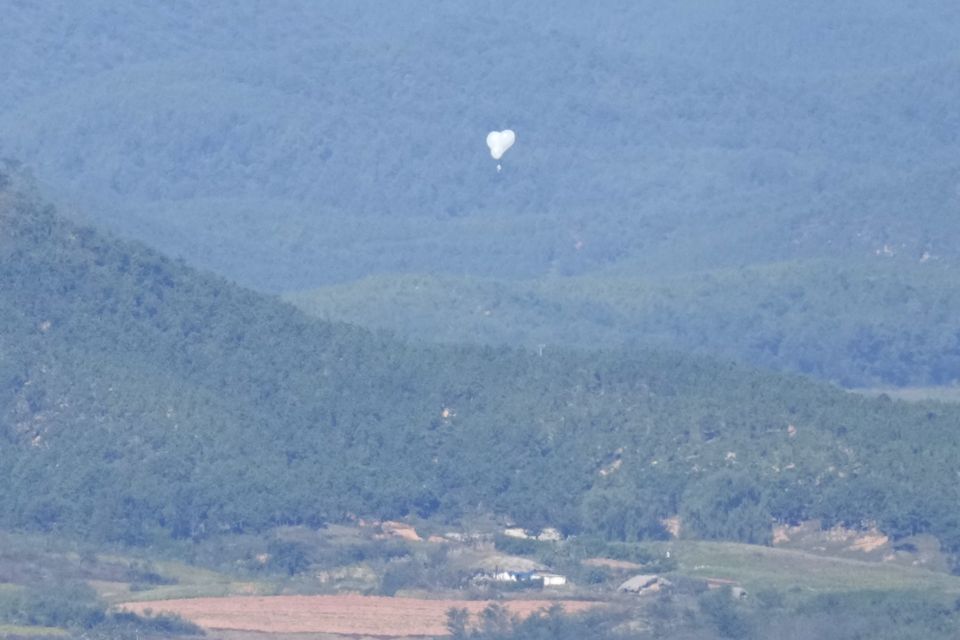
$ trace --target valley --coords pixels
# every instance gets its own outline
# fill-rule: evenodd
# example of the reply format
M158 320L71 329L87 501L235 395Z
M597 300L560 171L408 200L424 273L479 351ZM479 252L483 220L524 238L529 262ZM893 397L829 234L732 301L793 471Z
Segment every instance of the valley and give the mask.
M466 610L461 623L480 634L495 614L516 624L545 617L586 615L620 628L648 628L663 623L664 608L685 608L694 616L685 626L710 625L711 598L723 593L748 621L804 627L806 618L832 601L853 602L865 597L881 604L888 598L922 602L960 598L960 579L938 568L935 559L913 551L897 551L898 558L868 543L868 534L819 529L814 522L792 529L792 543L782 532L773 547L686 539L618 545L576 538L542 540L517 538L519 528L449 531L438 522L416 521L415 525L390 522L331 526L316 531L300 527L279 528L262 536L236 536L200 544L199 565L169 559L182 553L176 548L97 553L88 544L69 543L61 538L2 535L0 606L8 607L17 595L56 579L61 588L93 590L117 629L128 613L148 622L142 633L189 638L201 628L207 637L225 640L247 638L442 637L457 633L450 610ZM8 638L66 636L70 628L35 624L0 630ZM567 580L558 587L505 579L532 567L556 572ZM285 567L277 557L294 549L301 561ZM393 532L419 532L416 540ZM636 592L627 584L644 583Z

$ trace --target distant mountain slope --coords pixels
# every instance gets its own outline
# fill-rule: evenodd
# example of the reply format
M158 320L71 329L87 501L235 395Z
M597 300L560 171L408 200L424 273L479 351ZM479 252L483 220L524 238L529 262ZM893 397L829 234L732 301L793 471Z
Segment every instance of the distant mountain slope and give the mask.
M855 396L795 377L764 374L720 362L665 353L535 352L477 347L410 345L343 325L311 320L288 305L189 269L136 244L120 242L62 219L34 197L18 192L15 176L0 198L0 526L73 531L98 539L144 542L166 534L181 537L254 530L280 523L318 523L359 514L393 517L413 513L451 519L476 511L508 515L529 526L548 524L616 539L663 535L660 518L680 512L691 535L757 541L769 539L771 521L816 517L855 524L872 519L893 536L928 530L958 550L956 511L957 409L943 406L913 406Z
M576 2L427 3L414 7L364 0L319 3L302 0L240 10L203 2L114 4L100 0L90 3L18 3L6 8L0 28L0 154L22 159L67 202L103 225L250 285L275 291L307 288L384 272L423 272L525 279L548 273L581 274L621 264L629 276L811 258L862 258L889 244L906 263L928 252L954 261L960 244L960 208L957 104L960 100L960 13L954 0L934 0L909 7L895 0L785 2L724 0L710 3L615 2L588 9ZM520 137L497 174L482 142L489 128L514 127Z
M932 262L910 266L887 259L856 264L831 261L811 261L656 278L634 278L610 275L518 282L431 276L376 276L356 282L286 295L287 299L316 316L394 331L399 335L434 341L517 345L529 348L569 344L585 347L656 346L733 358L768 368L805 373L849 386L949 384L960 379L960 283L953 268Z

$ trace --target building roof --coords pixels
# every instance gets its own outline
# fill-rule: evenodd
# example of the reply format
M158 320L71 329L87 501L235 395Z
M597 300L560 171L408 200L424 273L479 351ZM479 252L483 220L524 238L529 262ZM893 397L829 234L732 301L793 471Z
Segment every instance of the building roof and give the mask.
M621 584L618 588L619 591L639 592L657 583L660 579L658 575L654 574L640 574L632 577Z

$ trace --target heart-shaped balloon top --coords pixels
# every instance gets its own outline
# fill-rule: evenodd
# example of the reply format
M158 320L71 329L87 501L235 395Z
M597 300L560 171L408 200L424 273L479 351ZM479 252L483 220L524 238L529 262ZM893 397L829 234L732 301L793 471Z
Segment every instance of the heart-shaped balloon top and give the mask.
M493 131L489 133L486 139L487 144L490 149L491 156L496 160L500 160L503 154L514 144L516 137L514 131L507 129L502 131Z

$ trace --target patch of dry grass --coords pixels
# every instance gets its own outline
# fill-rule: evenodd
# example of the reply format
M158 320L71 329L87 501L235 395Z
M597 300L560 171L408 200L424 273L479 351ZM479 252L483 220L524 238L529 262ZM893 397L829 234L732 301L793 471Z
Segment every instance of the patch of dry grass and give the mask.
M935 591L960 594L960 577L925 569L880 562L871 562L835 557L828 557L795 550L722 542L688 541L673 541L668 543L660 543L664 550L669 549L679 565L676 573L701 578L718 578L732 580L751 590L768 588L785 589L799 589L809 593L869 590L902 590Z

